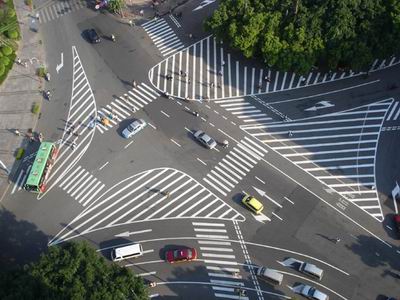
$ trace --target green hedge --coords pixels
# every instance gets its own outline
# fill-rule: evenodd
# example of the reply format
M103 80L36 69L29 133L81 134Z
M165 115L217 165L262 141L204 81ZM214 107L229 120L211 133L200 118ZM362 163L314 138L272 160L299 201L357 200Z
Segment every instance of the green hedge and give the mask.
M36 103L33 103L31 112L36 115L37 114L40 112L40 104L35 102Z
M13 49L9 46L3 46L1 49L2 53L6 56L11 55L13 51Z

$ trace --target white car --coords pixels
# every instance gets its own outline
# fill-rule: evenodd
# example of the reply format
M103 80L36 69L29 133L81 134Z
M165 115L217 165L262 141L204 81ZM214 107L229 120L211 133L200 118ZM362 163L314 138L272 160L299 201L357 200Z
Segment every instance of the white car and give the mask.
M143 119L139 119L137 120L136 120L127 126L122 132L122 136L126 138L130 138L131 137L144 128L147 124Z
M301 288L300 293L301 295L306 297L310 299L317 300L329 300L329 297L325 294L321 292L315 288L311 286L307 285L303 285Z
M194 137L201 143L206 147L209 149L212 149L216 147L217 145L216 141L204 132L200 130L199 130L194 133Z

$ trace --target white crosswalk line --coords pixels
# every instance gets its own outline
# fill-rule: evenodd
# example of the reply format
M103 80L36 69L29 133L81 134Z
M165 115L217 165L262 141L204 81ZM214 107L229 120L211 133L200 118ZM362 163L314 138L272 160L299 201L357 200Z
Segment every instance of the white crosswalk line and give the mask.
M192 225L195 226L200 226L217 227L225 227L225 224L223 223L213 223L197 222L192 222Z
M213 245L230 246L231 244L231 242L217 241L210 240L208 241L199 240L198 243L201 244Z
M229 272L234 273L241 271L237 268L222 267L212 266L206 266L206 269L209 270L225 272Z
M208 251L225 252L233 252L233 249L225 248L208 247L200 247L200 250L204 251Z
M212 232L225 233L228 231L224 229L205 228L194 228L194 231L197 232Z
M222 190L218 187L212 182L208 179L207 178L203 178L203 180L211 186L220 193L225 196L227 196L227 194Z
M235 259L235 255L220 254L212 253L207 253L204 252L200 254L204 257L217 258L218 258Z

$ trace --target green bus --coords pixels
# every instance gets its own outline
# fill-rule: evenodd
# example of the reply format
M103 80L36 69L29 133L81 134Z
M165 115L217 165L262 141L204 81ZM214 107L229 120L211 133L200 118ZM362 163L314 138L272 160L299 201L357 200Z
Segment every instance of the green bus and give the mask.
M26 182L24 186L25 190L38 193L46 191L46 181L57 156L58 150L54 143L50 142L41 142L40 146L37 153L33 164Z

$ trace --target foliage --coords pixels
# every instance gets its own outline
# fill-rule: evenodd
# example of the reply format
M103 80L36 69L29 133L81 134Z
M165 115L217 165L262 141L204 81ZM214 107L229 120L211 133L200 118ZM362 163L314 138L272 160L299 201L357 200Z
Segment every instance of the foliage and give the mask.
M5 66L4 65L0 63L0 76L2 76L4 74L5 70Z
M39 261L26 266L21 270L16 271L3 274L0 280L0 299L12 299L100 299L130 299L141 300L148 299L147 290L141 278L135 277L131 271L114 264L107 264L103 257L99 256L98 253L84 242L77 243L67 243L62 246L54 246L50 248L47 254L43 255Z
M9 46L4 46L1 48L1 52L6 56L10 55L13 51L13 49Z
M19 37L19 32L17 30L13 29L14 30L8 30L6 33L8 38L15 40L17 40Z
M40 66L37 70L37 75L40 77L45 78L45 77L47 73L47 71L45 67L43 65L41 68Z
M11 62L9 58L6 56L2 56L4 57L0 57L0 64L4 65L5 67L9 66L10 62Z
M125 6L125 4L124 0L110 0L108 3L108 10L109 10L113 13L117 13L121 12L122 8L126 7Z
M25 152L25 149L23 148L18 148L16 155L16 160L20 160L23 156Z
M35 115L39 113L40 111L40 104L36 103L33 103L32 110L31 110L34 115L35 113Z
M300 0L221 0L220 6L205 23L205 29L215 34L218 39L227 42L232 47L241 51L245 57L259 57L267 64L286 71L291 70L303 73L308 71L315 65L327 66L331 68L345 67L355 70L362 70L376 58L385 58L400 51L400 0L330 0L322 1Z

